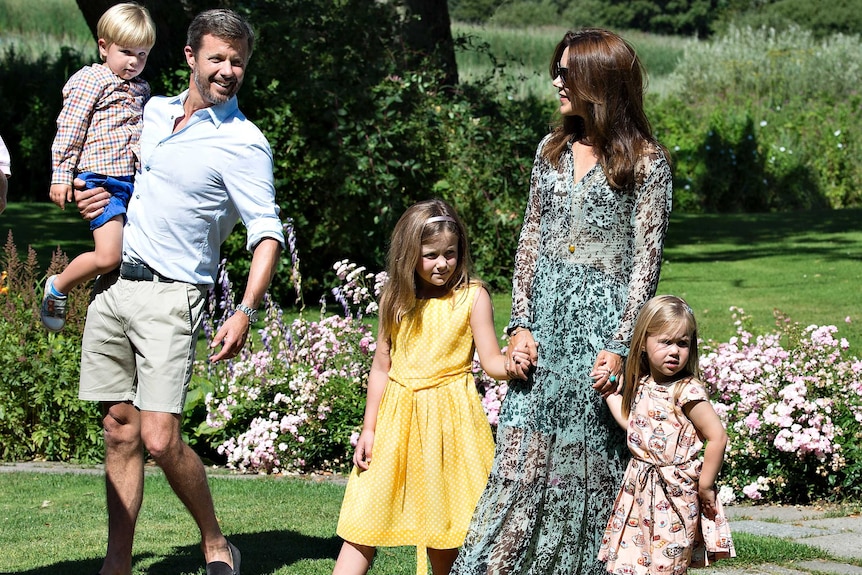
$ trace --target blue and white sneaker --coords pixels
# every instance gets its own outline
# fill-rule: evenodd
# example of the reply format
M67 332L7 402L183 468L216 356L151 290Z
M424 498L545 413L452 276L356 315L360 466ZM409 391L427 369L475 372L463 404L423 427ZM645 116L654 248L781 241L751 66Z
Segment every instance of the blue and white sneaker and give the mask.
M67 297L55 295L58 293L53 287L53 283L57 275L53 275L47 278L43 298L40 309L40 314L41 320L46 329L52 332L57 332L61 331L65 324L67 311L66 310Z

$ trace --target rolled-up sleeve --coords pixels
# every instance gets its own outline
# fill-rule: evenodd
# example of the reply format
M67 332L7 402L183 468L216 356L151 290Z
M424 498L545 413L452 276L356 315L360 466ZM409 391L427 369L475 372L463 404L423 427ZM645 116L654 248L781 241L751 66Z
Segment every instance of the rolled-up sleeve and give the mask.
M275 201L275 191L273 177L273 161L271 149L265 138L261 138L246 146L224 174L225 185L234 203L247 230L247 239L246 246L250 251L264 238L276 239L284 249L284 239L283 226L279 216L279 208Z

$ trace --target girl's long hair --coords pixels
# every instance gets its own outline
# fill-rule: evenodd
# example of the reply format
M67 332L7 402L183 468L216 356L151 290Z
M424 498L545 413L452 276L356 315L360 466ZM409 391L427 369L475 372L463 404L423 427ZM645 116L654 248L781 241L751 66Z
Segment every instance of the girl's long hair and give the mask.
M636 52L623 38L612 32L598 28L588 28L568 32L556 47L550 68L552 77L565 49L569 49L567 63L568 75L565 87L570 101L582 101L587 111L585 116L563 116L542 153L556 168L565 149L574 141L586 138L594 150L612 188L620 190L629 190L638 182L637 163L642 156L659 152L670 158L666 150L654 137L643 107L645 73Z
M690 338L690 344L688 360L683 370L679 373L680 379L690 376L700 377L697 341L698 337L696 320L691 309L683 299L673 295L660 295L651 299L644 304L635 323L629 355L626 362L622 400L622 413L628 419L632 409L637 387L640 385L641 379L650 374L649 363L646 350L646 341L649 336L677 329L681 325ZM673 397L675 406L680 389L675 389Z
M389 277L381 292L380 301L380 333L389 340L403 318L417 306L416 292L417 288L416 267L422 252L422 245L435 236L448 231L457 237L458 249L458 261L451 277L445 286L448 291L456 289L469 283L472 267L466 228L454 208L441 199L433 199L414 204L406 210L394 227L387 256L386 269ZM442 221L428 222L429 218L438 216L450 217L453 221Z

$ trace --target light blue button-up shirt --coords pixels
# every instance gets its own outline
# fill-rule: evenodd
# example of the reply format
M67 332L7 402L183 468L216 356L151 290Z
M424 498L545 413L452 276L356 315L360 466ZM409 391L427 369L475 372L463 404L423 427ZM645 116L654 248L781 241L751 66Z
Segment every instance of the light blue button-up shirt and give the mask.
M247 229L247 246L250 250L263 238L275 238L284 248L284 235L275 199L272 152L266 139L259 129L240 112L235 97L224 103L196 111L181 131L173 133L175 120L183 116L184 92L176 97L153 97L144 108L144 126L141 137L141 167L135 178L134 193L128 208L128 218L124 231L123 261L145 264L164 277L199 285L211 286L215 283L220 256L220 247L240 218Z

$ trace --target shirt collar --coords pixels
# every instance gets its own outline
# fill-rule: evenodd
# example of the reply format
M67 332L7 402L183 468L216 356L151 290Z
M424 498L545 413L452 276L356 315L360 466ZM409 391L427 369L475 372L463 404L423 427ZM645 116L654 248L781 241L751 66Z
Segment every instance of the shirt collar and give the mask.
M213 105L198 111L206 111L209 115L216 128L217 128L224 122L237 113L238 109L238 101L235 95L227 101L221 104ZM187 89L180 94L174 97L172 103L182 105L188 96L189 90Z

